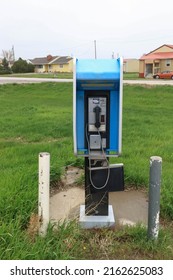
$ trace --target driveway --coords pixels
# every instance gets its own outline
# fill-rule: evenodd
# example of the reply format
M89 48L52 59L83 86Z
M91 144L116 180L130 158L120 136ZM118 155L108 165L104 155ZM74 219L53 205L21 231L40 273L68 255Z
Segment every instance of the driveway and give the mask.
M22 83L34 83L51 82L73 82L73 79L66 79L48 78L30 78L4 77L1 76L0 79L0 84L17 83L21 84ZM130 84L134 85L135 84L152 85L168 85L173 86L173 80L156 80L150 79L152 80L148 80L142 79L144 80L125 80L124 79L123 84Z

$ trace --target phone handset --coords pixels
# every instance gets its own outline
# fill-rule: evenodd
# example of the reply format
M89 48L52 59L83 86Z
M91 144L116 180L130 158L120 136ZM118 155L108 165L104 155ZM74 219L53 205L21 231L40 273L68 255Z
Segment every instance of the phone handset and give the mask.
M100 116L101 108L98 106L97 106L92 110L94 111L96 116L95 121L96 119L95 126L97 129L100 127L101 124L100 121Z

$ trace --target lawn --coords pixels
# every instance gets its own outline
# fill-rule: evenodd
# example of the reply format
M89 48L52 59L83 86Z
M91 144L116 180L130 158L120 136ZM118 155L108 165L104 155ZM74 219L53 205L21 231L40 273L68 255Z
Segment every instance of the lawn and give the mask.
M123 74L123 79L126 80L135 80L139 79L139 73L133 72L135 73L131 72L133 73L127 73L129 72Z
M18 74L16 73L4 75L0 75L2 77L6 76L9 77L16 77L33 78L51 78L68 79L72 79L73 77L73 73L65 72L60 73L62 72L51 73L51 72L49 73L20 73Z
M72 83L41 83L40 84L8 85L0 85L0 169L1 173L0 180L0 259L173 259L173 253L173 170L173 155L172 142L173 128L172 124L173 118L173 113L172 109L173 99L172 87L166 86L149 87L137 86L124 86L123 115L123 150L121 159L112 159L113 162L123 162L125 167L125 187L148 188L149 164L150 156L157 155L163 158L162 186L161 197L161 220L162 224L158 244L146 240L146 228L139 225L133 228L124 227L113 230L107 229L86 231L79 228L76 221L61 225L55 230L50 226L46 237L42 238L37 235L31 237L28 231L28 225L32 213L37 213L38 185L38 154L43 151L51 153L51 181L59 181L65 166L71 164L83 167L83 159L76 159L73 154L72 131Z
M3 76L14 77L19 77L36 78L51 78L68 79L72 79L73 77L73 73L69 73L65 72L64 73L58 72L60 73L21 73L17 74L17 73L5 75L0 75L0 76L5 77ZM124 80L128 80L139 79L139 73L135 73L137 72L133 73L125 73L123 74L124 78Z

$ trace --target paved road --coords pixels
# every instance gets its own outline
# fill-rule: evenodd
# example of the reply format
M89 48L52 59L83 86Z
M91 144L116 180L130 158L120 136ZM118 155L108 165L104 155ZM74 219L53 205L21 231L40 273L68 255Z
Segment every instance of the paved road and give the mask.
M72 79L66 79L48 78L25 78L7 77L0 77L0 84L15 83L20 83L18 84L25 83L33 83L50 82L71 82L74 80ZM142 79L144 80L124 80L123 83L126 84L136 84L153 85L169 85L173 86L173 80L156 80L150 79L152 80L148 80Z
M173 80L160 80L156 79L156 80L154 79L148 80L142 79L144 80L124 80L123 83L126 84L133 84L131 85L135 84L152 85L150 86L155 85L168 85L173 86Z
M51 82L71 82L74 80L72 79L65 79L49 78L22 78L16 77L18 78L14 77L0 77L0 84L17 83L21 84L22 83L34 83Z

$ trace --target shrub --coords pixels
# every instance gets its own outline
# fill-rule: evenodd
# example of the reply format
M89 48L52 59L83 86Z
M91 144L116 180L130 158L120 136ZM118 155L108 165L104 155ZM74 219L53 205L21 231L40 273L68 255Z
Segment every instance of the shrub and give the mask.
M34 72L34 65L33 65L29 63L26 62L28 61L21 59L23 58L20 58L16 61L15 61L12 67L12 71L15 73L27 73Z
M7 59L5 57L2 61L2 65L0 65L0 74L10 74L11 73L11 69L9 68Z

